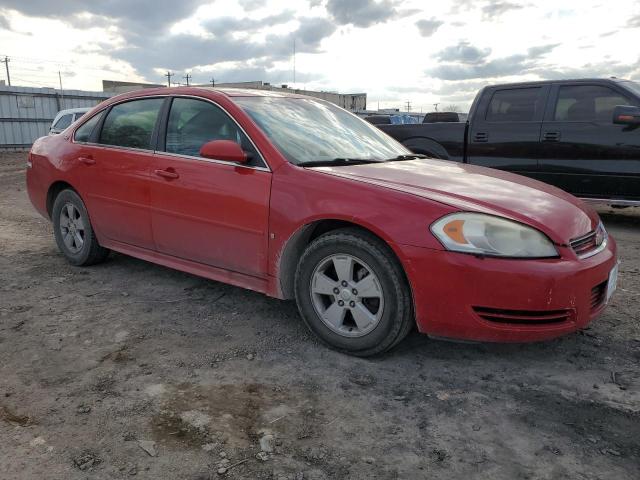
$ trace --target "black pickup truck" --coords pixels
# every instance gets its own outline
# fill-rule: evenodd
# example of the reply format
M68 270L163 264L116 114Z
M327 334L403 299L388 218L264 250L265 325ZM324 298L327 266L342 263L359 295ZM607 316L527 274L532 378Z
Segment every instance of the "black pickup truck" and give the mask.
M437 158L502 169L534 178L561 188L579 197L616 205L640 205L640 83L626 80L610 79L585 79L581 80L546 81L490 86L484 88L476 95L466 123L432 123L397 125L378 125L378 127L415 152Z

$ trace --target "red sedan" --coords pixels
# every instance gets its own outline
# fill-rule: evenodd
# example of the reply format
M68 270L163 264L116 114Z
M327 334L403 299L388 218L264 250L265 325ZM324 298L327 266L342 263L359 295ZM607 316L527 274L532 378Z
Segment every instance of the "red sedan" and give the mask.
M122 95L103 102L60 135L38 139L29 156L27 174L28 193L35 208L53 222L57 246L72 265L84 266L103 261L112 250L208 278L255 290L280 299L295 299L305 323L322 341L344 352L363 356L384 352L399 343L414 326L430 336L480 341L519 342L548 339L583 328L604 309L617 284L616 246L595 213L578 199L553 187L501 171L424 158L411 152L376 128L332 104L307 97L254 91L195 88L163 88Z

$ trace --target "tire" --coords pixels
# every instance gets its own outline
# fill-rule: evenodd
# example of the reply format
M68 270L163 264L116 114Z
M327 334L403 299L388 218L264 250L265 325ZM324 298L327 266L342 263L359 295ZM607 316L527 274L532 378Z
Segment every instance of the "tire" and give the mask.
M389 350L401 342L415 325L410 288L401 266L387 245L376 237L362 230L351 228L328 232L311 242L300 258L295 275L295 295L300 314L310 330L327 345L344 353L364 357L379 354Z
M95 236L87 210L82 200L75 191L67 189L60 192L54 202L52 210L52 218L55 238L58 248L70 264L77 266L87 266L99 263L105 260L110 251L100 246Z

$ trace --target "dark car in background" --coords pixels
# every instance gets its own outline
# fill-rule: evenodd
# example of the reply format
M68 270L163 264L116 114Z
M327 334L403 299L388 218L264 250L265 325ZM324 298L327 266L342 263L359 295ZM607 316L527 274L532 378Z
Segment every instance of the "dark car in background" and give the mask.
M413 151L436 158L501 169L531 177L556 186L582 198L618 205L640 205L640 83L626 80L612 79L583 79L578 80L548 81L489 86L482 89L477 95L472 105L467 122L447 123L424 123L416 125L378 125L381 129Z

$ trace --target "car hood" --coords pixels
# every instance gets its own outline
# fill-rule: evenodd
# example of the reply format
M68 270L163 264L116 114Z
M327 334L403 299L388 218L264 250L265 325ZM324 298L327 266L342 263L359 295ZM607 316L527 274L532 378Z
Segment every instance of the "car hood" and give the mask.
M532 226L544 232L557 244L567 245L570 240L581 236L595 229L600 219L594 211L577 198L557 188L529 178L493 169L448 161L418 159L414 160L331 167L314 167L313 170L358 181L369 183L419 196L451 206L463 211L473 211L506 217Z

